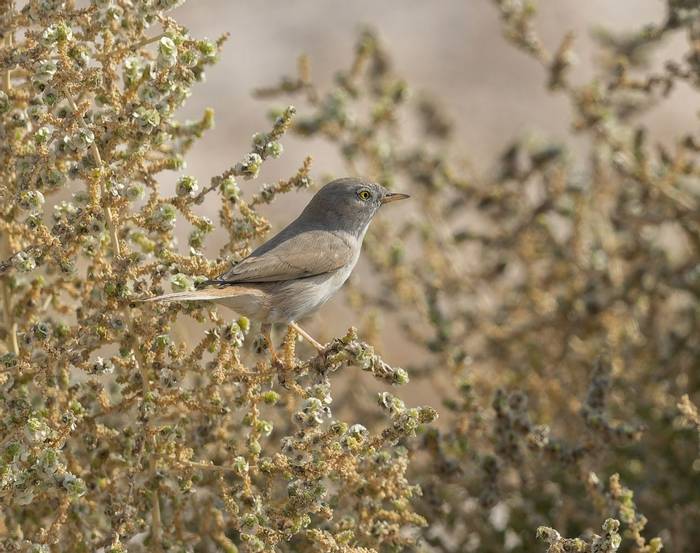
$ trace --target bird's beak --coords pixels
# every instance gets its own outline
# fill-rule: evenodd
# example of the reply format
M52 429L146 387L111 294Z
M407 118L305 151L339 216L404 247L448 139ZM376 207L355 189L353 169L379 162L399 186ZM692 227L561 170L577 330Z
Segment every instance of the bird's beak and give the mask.
M406 199L410 198L409 194L397 193L388 193L382 198L381 203L382 205L388 203Z

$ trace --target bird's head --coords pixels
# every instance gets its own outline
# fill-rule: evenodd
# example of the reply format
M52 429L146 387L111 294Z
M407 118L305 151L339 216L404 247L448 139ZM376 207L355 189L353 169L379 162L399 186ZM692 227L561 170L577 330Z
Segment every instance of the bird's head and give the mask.
M365 179L355 178L341 178L330 182L321 188L312 199L306 210L316 218L321 218L327 221L334 220L336 227L358 234L363 234L367 226L381 206L399 200L407 199L410 195L391 192L382 186Z

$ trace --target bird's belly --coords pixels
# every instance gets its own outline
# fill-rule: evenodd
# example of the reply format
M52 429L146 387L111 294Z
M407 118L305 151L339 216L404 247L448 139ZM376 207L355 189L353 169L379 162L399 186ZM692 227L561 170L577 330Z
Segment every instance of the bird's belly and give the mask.
M278 290L271 294L271 300L270 319L274 322L287 322L300 319L320 306L333 296L337 292L347 279L352 271L352 266L328 274L291 281L280 285Z

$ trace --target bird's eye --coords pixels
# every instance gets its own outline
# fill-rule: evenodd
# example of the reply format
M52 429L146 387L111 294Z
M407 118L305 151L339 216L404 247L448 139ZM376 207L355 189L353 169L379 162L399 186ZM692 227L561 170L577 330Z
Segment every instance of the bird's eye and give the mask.
M358 192L358 196L361 200L366 201L370 199L371 197L371 195L369 191L367 190L362 190Z

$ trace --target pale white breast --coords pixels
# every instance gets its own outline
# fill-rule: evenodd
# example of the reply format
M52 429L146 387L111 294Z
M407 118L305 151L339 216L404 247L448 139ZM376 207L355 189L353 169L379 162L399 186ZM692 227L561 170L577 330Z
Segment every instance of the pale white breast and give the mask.
M287 322L300 319L316 309L331 298L342 286L351 274L359 256L359 249L351 263L331 273L280 283L271 292L270 304L271 308L269 316L270 322Z
M319 297L318 306L324 303L329 299L340 289L349 277L353 270L357 260L356 258L354 263L336 271L331 275L322 283L318 285L318 293Z

